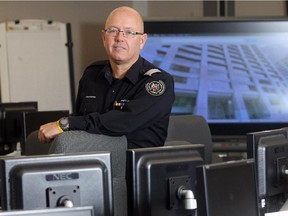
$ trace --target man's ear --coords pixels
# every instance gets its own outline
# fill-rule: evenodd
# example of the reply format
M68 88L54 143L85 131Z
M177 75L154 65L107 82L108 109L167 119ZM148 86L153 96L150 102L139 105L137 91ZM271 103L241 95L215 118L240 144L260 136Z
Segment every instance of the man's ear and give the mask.
M103 46L105 47L106 34L103 30L101 33L101 34Z
M141 34L140 43L140 48L141 50L144 46L147 40L148 36L145 32L142 36Z

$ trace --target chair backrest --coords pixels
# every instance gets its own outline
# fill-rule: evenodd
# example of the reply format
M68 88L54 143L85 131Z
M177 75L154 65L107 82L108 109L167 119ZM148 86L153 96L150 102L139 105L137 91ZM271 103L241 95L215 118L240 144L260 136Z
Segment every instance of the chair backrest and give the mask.
M167 140L166 138L165 146L175 145L182 144L186 142L193 144L205 144L205 163L212 163L212 139L210 129L208 124L204 117L197 115L171 115L170 117L168 131Z
M38 130L35 130L26 137L25 146L25 151L22 150L22 155L44 155L48 154L49 148L50 150L51 143L41 143L38 138Z

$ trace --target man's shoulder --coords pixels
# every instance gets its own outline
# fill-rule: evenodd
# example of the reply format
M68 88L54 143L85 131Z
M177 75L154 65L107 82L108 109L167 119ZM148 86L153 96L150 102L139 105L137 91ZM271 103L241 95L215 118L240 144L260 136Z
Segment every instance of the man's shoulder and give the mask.
M101 67L99 68L101 68L107 65L109 62L108 60L103 60L99 61L96 61L89 65L88 65L86 69L93 68Z
M155 67L150 69L144 73L145 81L145 82L149 83L153 83L155 81L160 82L158 81L162 81L166 85L174 85L174 80L171 74L170 74L164 70L163 70L160 68Z
M82 82L85 80L97 77L104 76L103 70L107 64L108 61L95 61L86 67L83 73L81 78Z
M145 76L152 77L161 77L169 79L170 77L172 80L172 75L166 71L156 66L150 62L144 59L143 75Z
M103 68L105 68L105 67L109 62L107 60L104 60L100 61L96 61L87 66L84 71L83 76L84 77L88 77L92 76L94 77L97 73L98 75L103 74Z

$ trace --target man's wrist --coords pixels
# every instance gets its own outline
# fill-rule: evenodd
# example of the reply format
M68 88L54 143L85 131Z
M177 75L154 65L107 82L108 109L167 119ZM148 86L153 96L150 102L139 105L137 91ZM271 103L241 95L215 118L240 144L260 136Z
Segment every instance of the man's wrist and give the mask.
M64 132L59 123L59 119L57 122L56 120L56 124L58 129L61 133Z
M58 127L60 131L61 132L68 131L69 129L69 119L68 117L64 117L60 119L57 121L57 126L60 126Z

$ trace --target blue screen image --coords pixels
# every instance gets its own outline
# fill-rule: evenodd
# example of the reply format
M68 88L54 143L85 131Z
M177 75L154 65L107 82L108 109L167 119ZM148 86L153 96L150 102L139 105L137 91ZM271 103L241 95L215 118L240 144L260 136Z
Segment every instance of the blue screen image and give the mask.
M190 113L204 116L208 122L224 123L243 122L288 122L288 33L265 33L244 34L238 33L222 35L218 35L168 34L148 34L148 39L140 55L169 73L174 77L176 98L172 109L172 113L180 114L183 113Z

